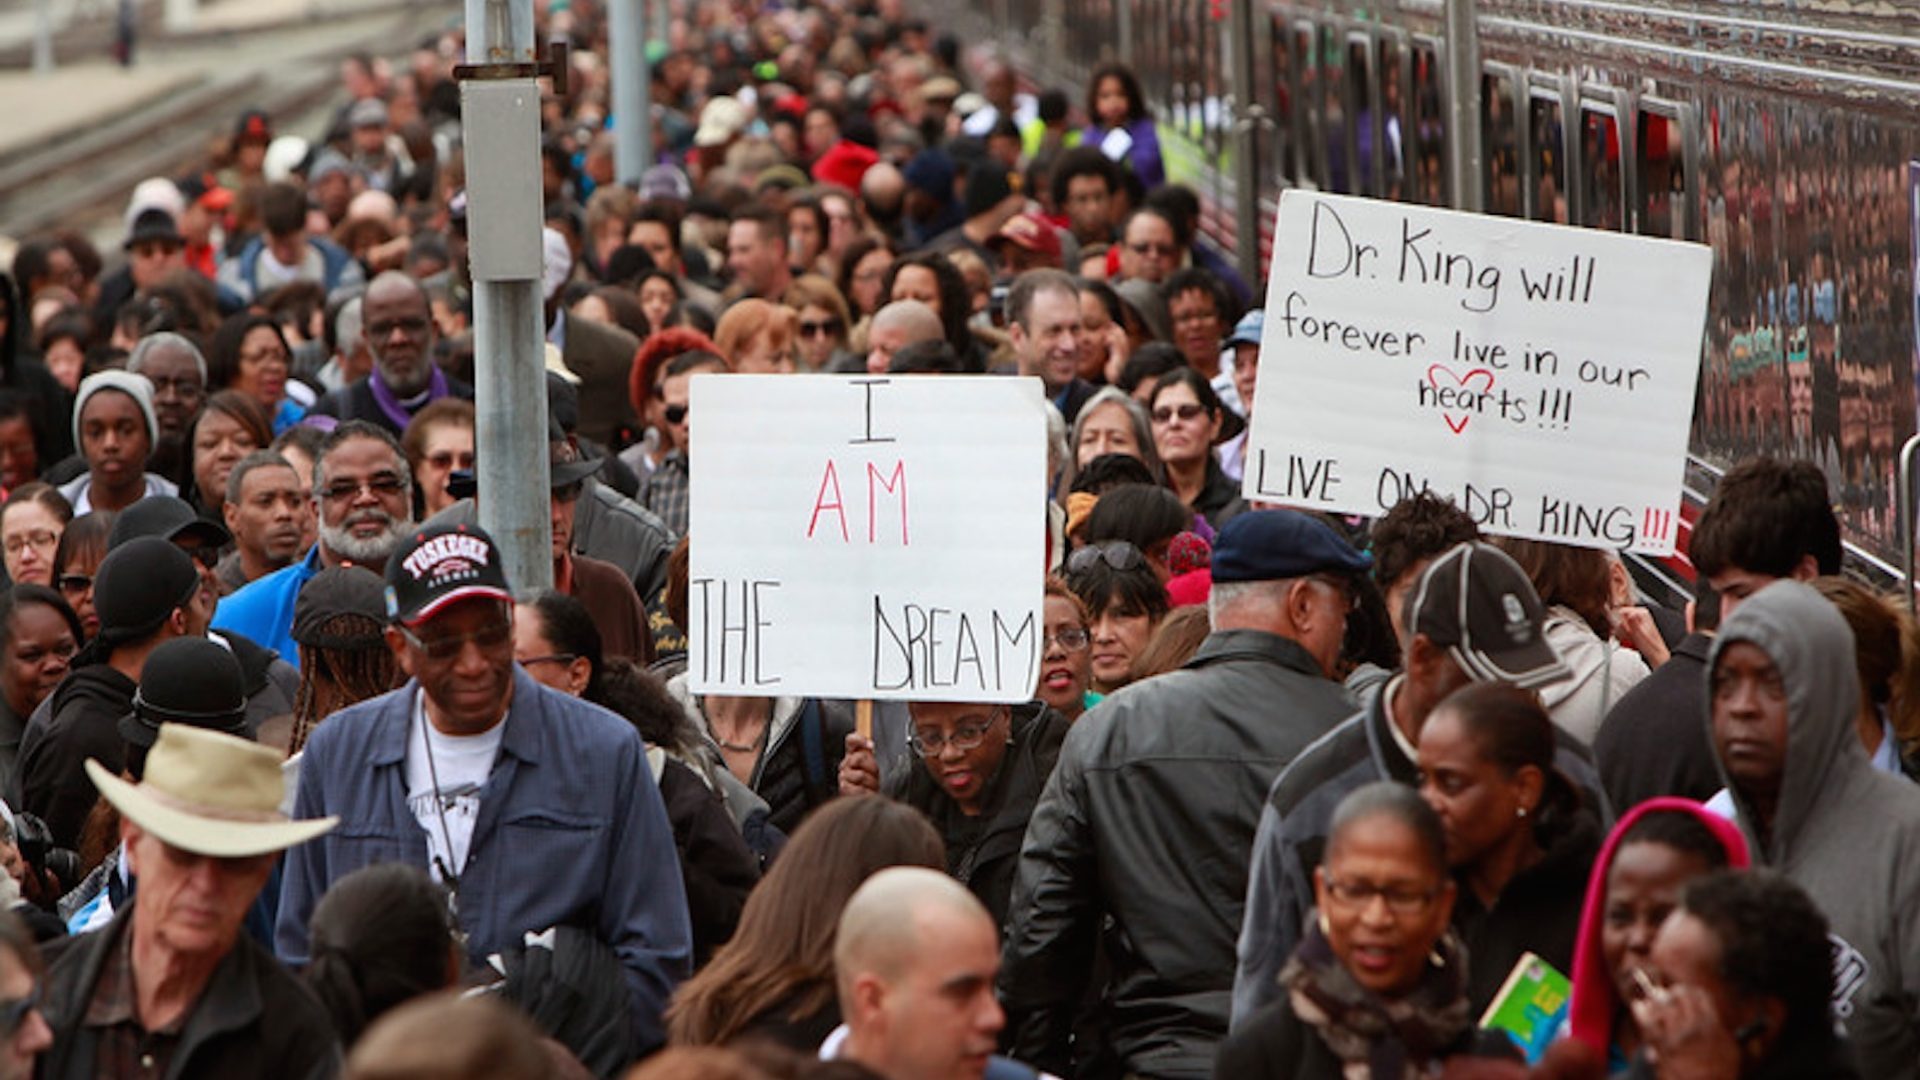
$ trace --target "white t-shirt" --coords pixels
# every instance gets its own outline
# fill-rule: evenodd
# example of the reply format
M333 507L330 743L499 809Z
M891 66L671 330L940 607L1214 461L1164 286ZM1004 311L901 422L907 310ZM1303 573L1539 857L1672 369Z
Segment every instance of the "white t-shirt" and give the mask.
M503 737L504 721L475 736L449 736L434 729L425 716L424 695L416 692L405 763L408 806L428 837L429 871L447 885L441 863L456 876L464 869L480 807L481 793L493 767ZM439 783L437 793L433 779L437 773ZM429 739L431 747L431 768L428 759Z

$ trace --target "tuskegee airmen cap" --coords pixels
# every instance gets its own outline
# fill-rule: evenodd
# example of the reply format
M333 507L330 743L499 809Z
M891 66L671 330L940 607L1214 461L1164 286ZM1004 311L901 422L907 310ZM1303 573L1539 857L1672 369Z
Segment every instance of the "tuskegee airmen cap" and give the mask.
M386 566L386 602L389 619L410 628L421 624L452 603L471 597L483 597L511 604L513 600L497 547L488 534L478 526L464 523L429 526L416 531L389 559Z

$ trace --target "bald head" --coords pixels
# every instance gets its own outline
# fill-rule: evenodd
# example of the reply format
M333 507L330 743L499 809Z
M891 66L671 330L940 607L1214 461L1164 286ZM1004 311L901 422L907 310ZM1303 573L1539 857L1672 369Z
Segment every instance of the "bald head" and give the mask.
M940 317L925 303L911 299L891 302L875 312L868 336L870 350L867 360L868 374L885 374L889 369L894 355L902 348L918 342L941 340L945 335Z
M882 217L891 217L899 211L905 192L905 178L897 166L883 160L869 168L862 177L860 187L861 198L876 215Z
M992 931L991 915L973 894L947 874L922 867L899 866L878 871L857 889L844 909L838 927L834 951L835 967L842 995L860 975L873 974L887 981L896 981L923 944L924 929L977 920Z

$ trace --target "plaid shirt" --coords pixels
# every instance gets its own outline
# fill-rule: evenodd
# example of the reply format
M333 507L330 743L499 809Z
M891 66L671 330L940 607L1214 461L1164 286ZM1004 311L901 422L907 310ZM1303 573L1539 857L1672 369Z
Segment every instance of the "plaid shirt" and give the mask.
M116 931L119 937L102 968L83 1021L86 1027L100 1029L94 1076L117 1078L155 1078L165 1076L191 1009L183 1012L167 1027L150 1033L137 1017L136 986L131 957L132 933L130 922Z
M659 516L676 539L687 534L689 523L689 459L684 451L676 449L667 455L656 470L647 476L640 492L638 502Z

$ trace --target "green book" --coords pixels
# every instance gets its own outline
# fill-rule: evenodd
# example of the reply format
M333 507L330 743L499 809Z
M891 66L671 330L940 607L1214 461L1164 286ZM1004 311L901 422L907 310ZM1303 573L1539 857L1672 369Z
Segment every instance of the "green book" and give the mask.
M1529 1064L1537 1063L1547 1047L1563 1028L1570 1005L1570 981L1566 976L1535 954L1527 952L1516 964L1479 1021L1483 1029L1502 1031L1509 1035L1525 1055Z

